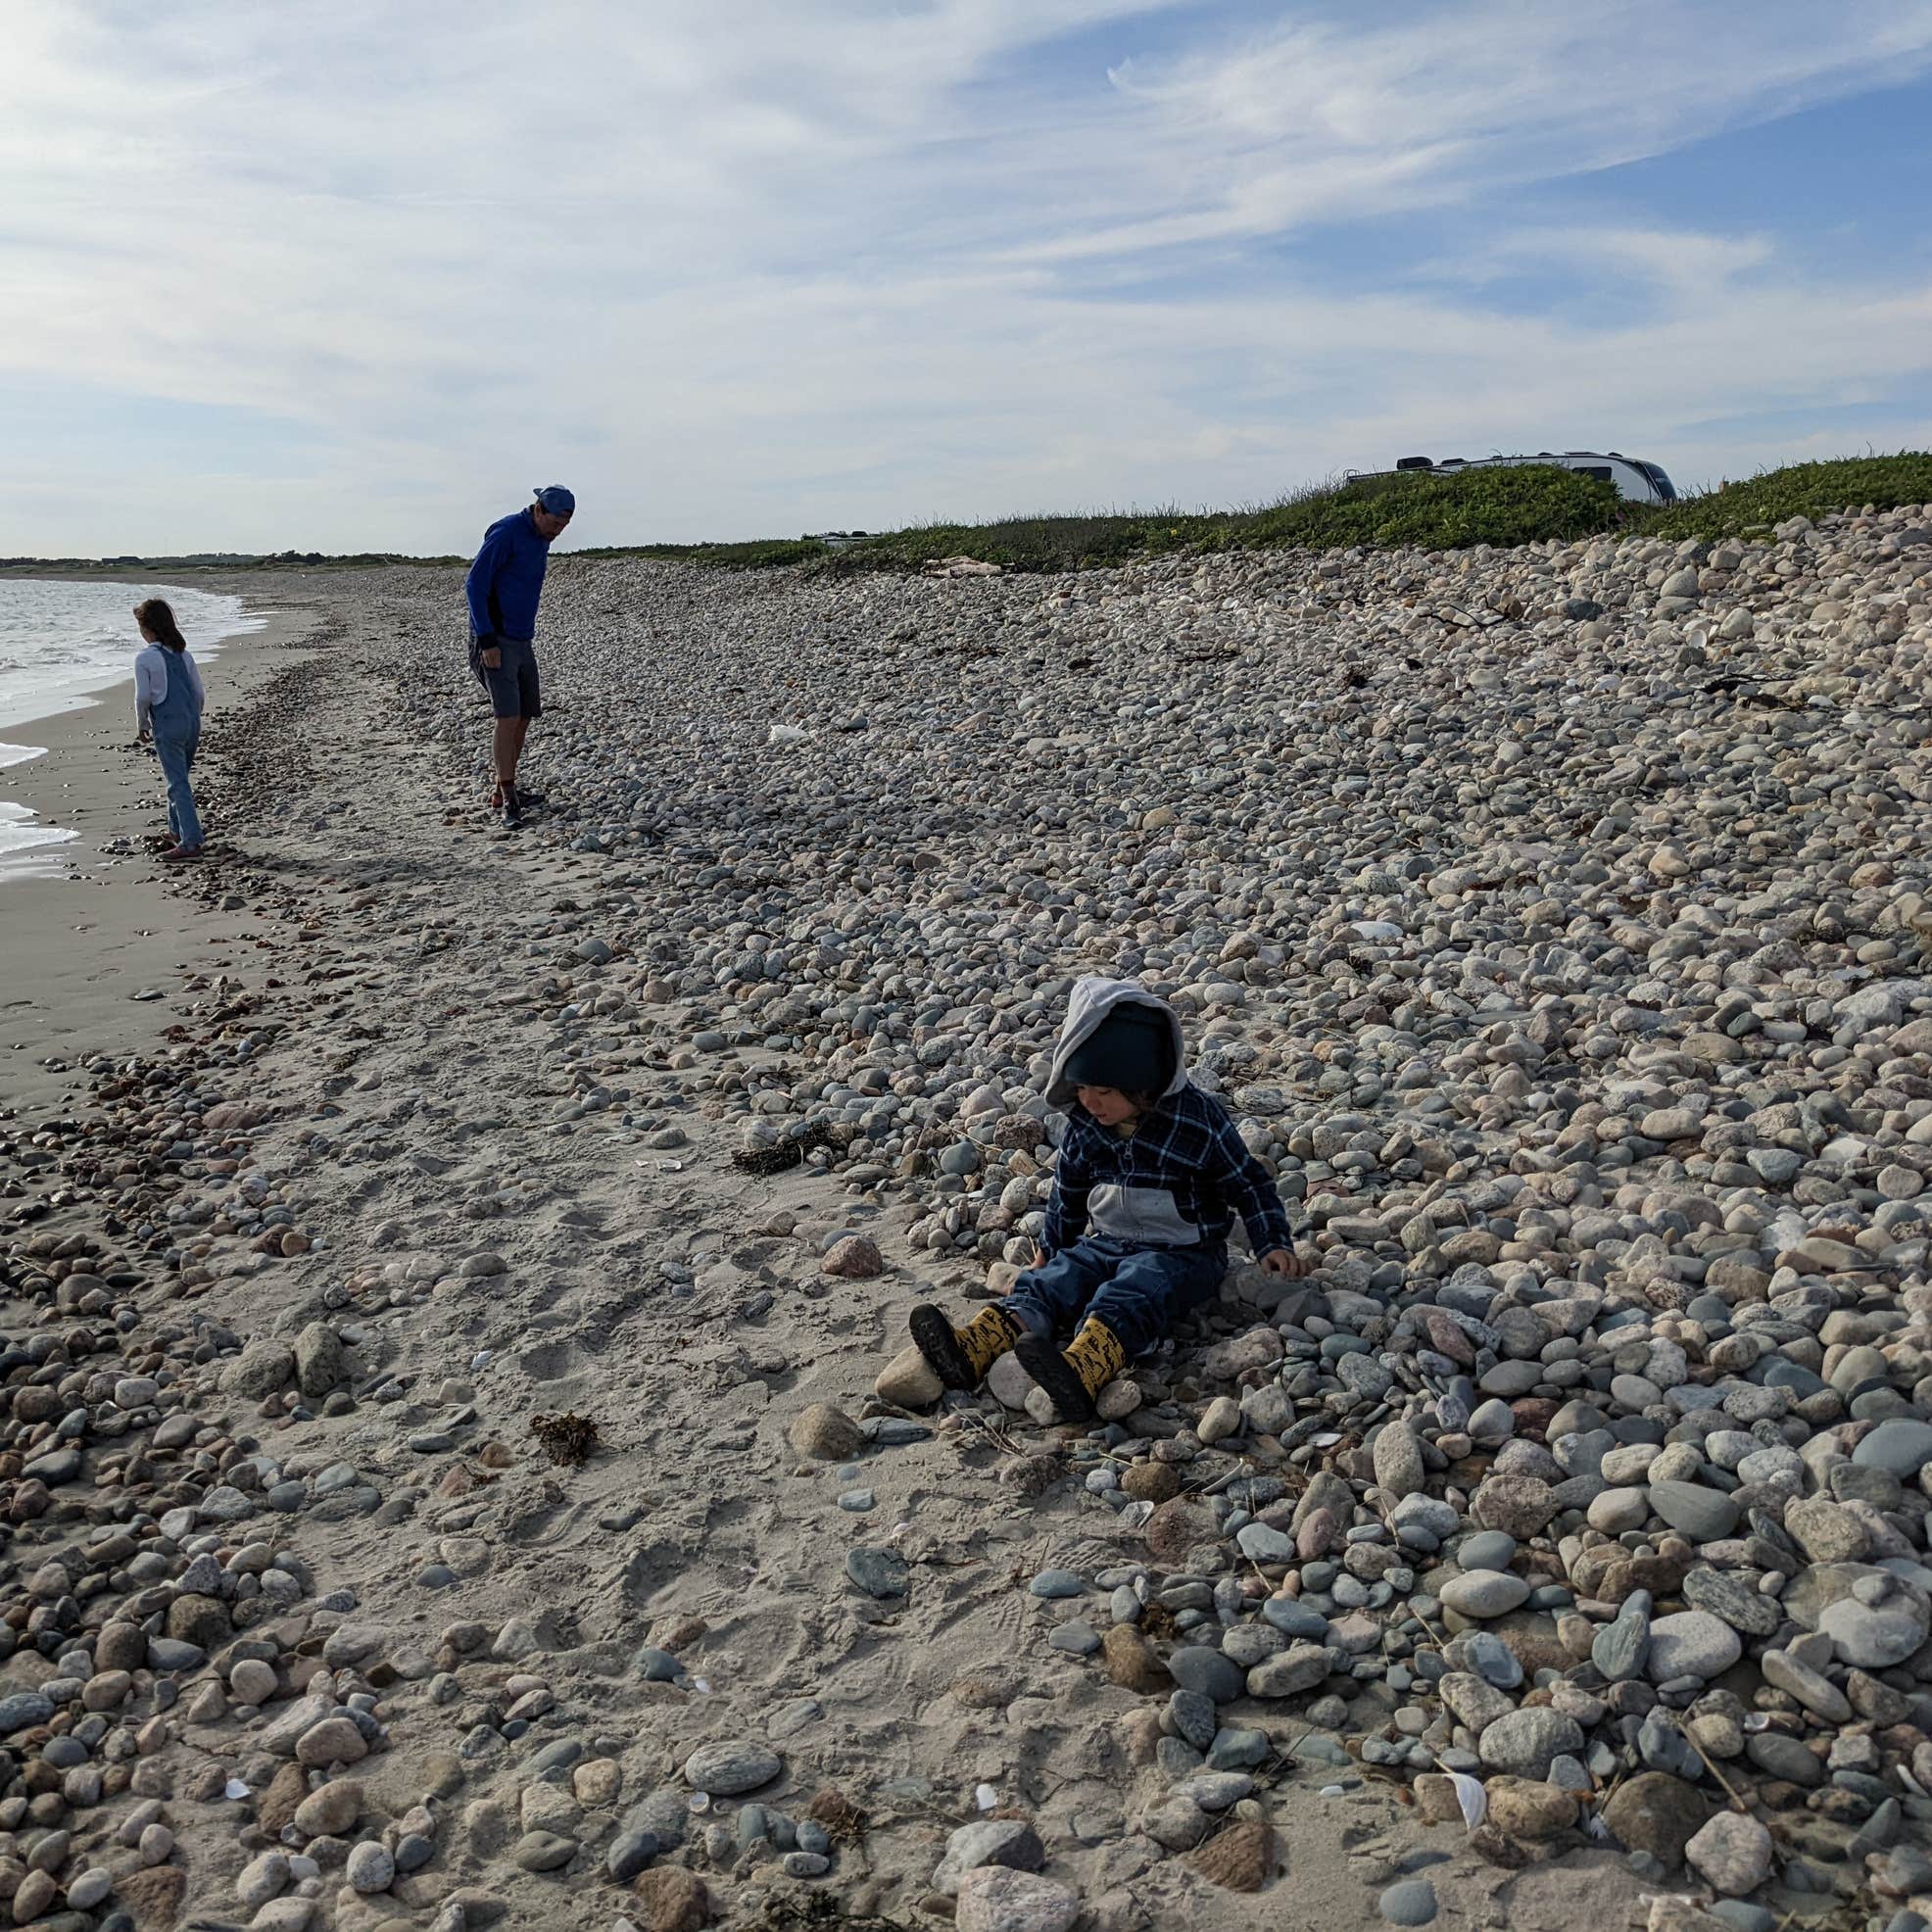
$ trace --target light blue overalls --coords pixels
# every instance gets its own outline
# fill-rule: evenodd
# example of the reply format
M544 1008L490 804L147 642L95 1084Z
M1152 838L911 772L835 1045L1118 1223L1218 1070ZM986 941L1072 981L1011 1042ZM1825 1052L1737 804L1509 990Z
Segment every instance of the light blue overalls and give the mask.
M189 775L197 749L202 714L192 681L179 664L179 653L165 652L169 670L167 695L150 709L150 726L167 785L169 831L180 845L191 848L202 846L204 835L192 794Z

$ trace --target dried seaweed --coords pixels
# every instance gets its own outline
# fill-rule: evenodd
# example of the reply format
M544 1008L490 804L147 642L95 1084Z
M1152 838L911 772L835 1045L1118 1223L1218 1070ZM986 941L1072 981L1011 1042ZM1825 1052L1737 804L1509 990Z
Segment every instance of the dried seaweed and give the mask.
M600 1445L599 1429L595 1422L571 1412L560 1416L539 1415L532 1420L531 1430L554 1464L572 1468L582 1466Z
M827 1786L815 1792L806 1809L806 1816L823 1825L834 1839L843 1842L853 1842L862 1836L869 1822L869 1814L835 1787Z
M835 1896L822 1890L781 1894L764 1901L758 1916L748 1923L747 1932L912 1932L903 1922L869 1913L849 1913Z
M731 1155L733 1162L741 1171L759 1176L775 1175L798 1166L812 1149L835 1144L830 1125L821 1122L813 1124L768 1148L742 1150Z

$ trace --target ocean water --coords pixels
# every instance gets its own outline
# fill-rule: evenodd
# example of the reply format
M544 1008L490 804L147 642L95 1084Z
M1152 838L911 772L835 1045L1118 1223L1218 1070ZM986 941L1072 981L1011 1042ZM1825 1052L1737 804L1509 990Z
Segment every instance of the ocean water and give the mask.
M0 771L43 754L23 726L98 701L123 704L133 739L132 663L142 644L131 606L152 595L168 600L198 663L206 663L221 641L261 628L265 619L245 614L240 598L150 583L0 579ZM40 857L74 836L71 830L43 820L0 796L0 868Z

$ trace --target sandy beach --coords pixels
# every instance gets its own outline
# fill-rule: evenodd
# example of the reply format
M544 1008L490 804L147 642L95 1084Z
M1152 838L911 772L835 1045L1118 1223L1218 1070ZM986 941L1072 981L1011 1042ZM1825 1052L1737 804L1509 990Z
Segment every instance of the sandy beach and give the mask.
M33 1798L0 1822L16 1896L53 1924L460 1932L466 1926L1140 1928L1442 1924L1555 1932L1591 1924L1768 1932L1771 1911L1888 1913L1932 1894L1932 1574L1925 1567L1932 1065L1922 549L1908 511L1688 555L1597 543L1480 555L1180 558L1074 578L819 578L559 559L544 604L546 702L527 776L550 802L515 834L488 813L483 707L463 665L458 572L411 568L250 580L279 617L214 666L203 776L212 857L176 877L110 847L148 829L158 788L115 700L38 729L52 749L7 788L81 830L72 876L1 888L0 1183L11 1417L0 1714ZM1023 1385L946 1398L901 1361L907 1306L996 1294L1038 1223L1054 1143L1037 1088L1073 975L1135 976L1182 1012L1196 1057L1300 1218L1314 1275L1271 1285L1237 1254L1214 1316L1121 1383L1101 1427L1063 1428Z

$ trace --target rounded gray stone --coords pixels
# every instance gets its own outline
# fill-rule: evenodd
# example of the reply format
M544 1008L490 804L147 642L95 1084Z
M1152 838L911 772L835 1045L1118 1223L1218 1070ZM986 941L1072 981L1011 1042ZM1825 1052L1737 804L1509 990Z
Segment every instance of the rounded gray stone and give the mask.
M1216 1650L1203 1646L1186 1646L1175 1651L1168 1660L1168 1668L1175 1682L1183 1688L1203 1693L1219 1704L1241 1696L1246 1686L1246 1674L1231 1660Z
M1924 1599L1889 1577L1860 1579L1854 1593L1826 1606L1818 1616L1818 1631L1830 1638L1840 1661L1866 1669L1881 1669L1900 1664L1924 1645L1932 1629Z
M858 1545L847 1552L845 1563L847 1578L860 1589L876 1599L885 1600L906 1596L909 1586L909 1572L905 1560L894 1550Z
M1481 1530L1465 1537L1454 1552L1455 1560L1464 1571L1487 1570L1496 1571L1507 1570L1517 1552L1517 1541L1503 1530Z
M1497 1718L1484 1728L1476 1745L1481 1762L1491 1768L1533 1779L1546 1779L1552 1760L1560 1756L1581 1756L1586 1748L1585 1736L1575 1719L1546 1707L1529 1707Z
M1059 1599L1075 1597L1083 1594L1086 1588L1085 1580L1076 1572L1062 1569L1048 1569L1037 1573L1029 1583L1029 1591L1034 1597L1044 1599Z
M55 1708L47 1697L36 1691L21 1691L0 1698L0 1737L50 1721Z
M683 1774L692 1786L715 1796L733 1796L758 1788L777 1777L783 1767L779 1755L755 1740L722 1740L700 1747L684 1762Z
M524 1834L511 1849L510 1857L522 1869L535 1873L555 1870L570 1862L579 1849L578 1841L571 1837L539 1828Z
M1405 1879L1389 1886L1380 1895L1377 1907L1384 1921L1398 1926L1417 1927L1433 1921L1437 1911L1437 1900L1432 1884L1426 1879Z
M1697 1543L1718 1541L1731 1535L1739 1520L1739 1508L1728 1496L1696 1483L1666 1480L1649 1484L1649 1500L1652 1511L1670 1526Z
M1735 1629L1708 1611L1690 1610L1652 1620L1646 1673L1654 1683L1666 1683L1678 1678L1695 1677L1708 1681L1734 1666L1743 1654L1742 1641Z
M1021 1819L977 1819L955 1829L948 1838L945 1852L934 1873L933 1888L947 1897L956 1896L962 1879L970 1870L994 1866L1031 1872L1040 1871L1045 1863L1044 1847L1031 1824Z
M1449 1609L1465 1617L1483 1619L1499 1617L1521 1606L1530 1595L1531 1587L1526 1579L1507 1570L1478 1570L1454 1577L1440 1589L1440 1600Z
M655 1833L648 1830L630 1830L622 1833L610 1843L605 1855L605 1872L614 1883L625 1883L643 1871L659 1850L659 1841Z
M1895 1417L1882 1422L1857 1443L1851 1455L1855 1465L1882 1469L1903 1479L1910 1478L1932 1459L1932 1425L1906 1417Z

